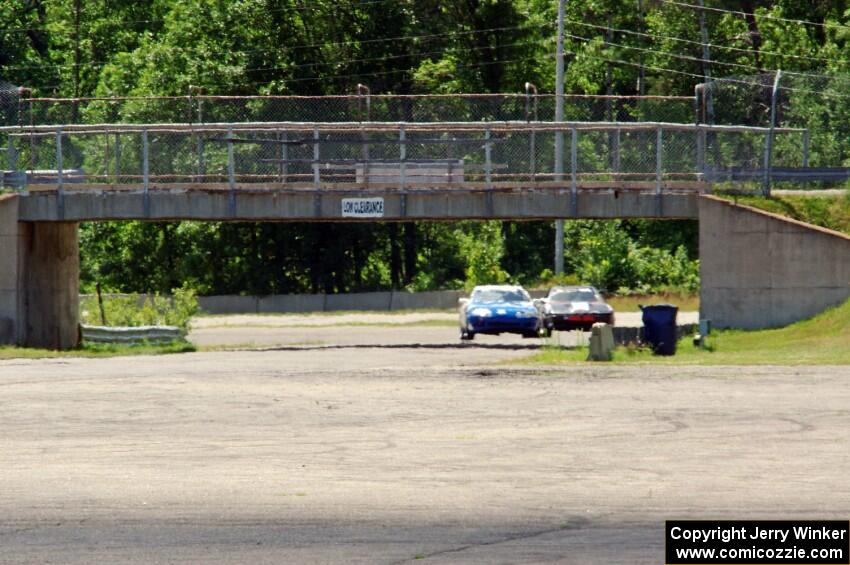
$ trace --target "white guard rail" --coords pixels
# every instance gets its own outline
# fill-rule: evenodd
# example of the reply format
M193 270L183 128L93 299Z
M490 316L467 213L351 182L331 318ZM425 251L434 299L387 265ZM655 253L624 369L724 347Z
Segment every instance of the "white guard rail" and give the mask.
M180 339L184 336L182 330L175 326L149 326L127 327L115 327L82 325L82 337L85 342L102 343L137 344L145 343L158 344L169 343Z

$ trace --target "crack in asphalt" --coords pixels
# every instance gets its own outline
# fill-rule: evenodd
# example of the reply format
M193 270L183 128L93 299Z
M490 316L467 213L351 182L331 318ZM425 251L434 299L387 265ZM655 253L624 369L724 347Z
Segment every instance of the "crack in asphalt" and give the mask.
M524 539L530 539L553 533L569 530L580 529L590 522L586 519L580 518L556 527L529 532L512 534L494 540L468 544L452 548L440 550L425 554L419 554L413 557L400 560L391 563L391 565L402 565L409 562L429 559L435 557L463 552L474 548L487 547Z

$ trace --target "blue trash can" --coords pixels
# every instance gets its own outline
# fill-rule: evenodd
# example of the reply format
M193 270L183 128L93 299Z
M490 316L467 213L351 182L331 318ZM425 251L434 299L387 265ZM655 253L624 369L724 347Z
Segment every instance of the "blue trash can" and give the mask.
M674 355L676 351L677 335L677 326L676 322L678 307L670 304L660 304L662 305L641 306L644 329L644 340L649 344L656 355Z

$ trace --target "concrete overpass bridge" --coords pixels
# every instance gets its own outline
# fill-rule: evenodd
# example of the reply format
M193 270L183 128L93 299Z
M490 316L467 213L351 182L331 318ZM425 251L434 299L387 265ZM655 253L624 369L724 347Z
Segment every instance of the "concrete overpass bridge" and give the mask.
M756 168L771 130L764 128L657 122L544 122L520 120L473 122L282 122L25 125L0 127L0 139L6 138L6 165L0 180L6 194L0 204L0 342L63 349L77 344L79 268L77 222L118 220L313 221L355 222L484 219L522 220L644 218L701 218L701 197L711 191L712 172L731 166ZM803 129L775 128L773 134L802 137Z
M155 124L50 125L0 128L0 135L7 135L7 163L2 185L21 192L21 221L171 220L316 221L601 218L696 218L696 195L710 191L706 176L730 160L743 167L758 159L769 129L651 122L625 123L591 122L510 122L380 123L305 123ZM776 134L799 136L803 130L777 129Z

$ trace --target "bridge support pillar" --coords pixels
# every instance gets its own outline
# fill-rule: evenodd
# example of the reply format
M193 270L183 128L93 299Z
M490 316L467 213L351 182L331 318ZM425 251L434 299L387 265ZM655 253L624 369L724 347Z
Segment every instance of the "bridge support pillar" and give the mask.
M79 263L78 224L74 222L18 222L18 197L13 195L0 199L0 343L59 350L71 349L79 343Z
M17 196L13 195L0 196L0 345L13 345L19 343L23 337L23 316L21 294L24 282L21 277L22 265L21 249L26 246L24 224L18 222L19 212L19 201Z
M27 321L23 344L30 347L65 350L77 346L79 342L79 261L78 224L74 222L36 222L29 224L28 245L24 251L26 267L25 275L26 285L24 294Z

